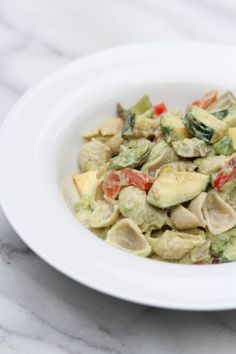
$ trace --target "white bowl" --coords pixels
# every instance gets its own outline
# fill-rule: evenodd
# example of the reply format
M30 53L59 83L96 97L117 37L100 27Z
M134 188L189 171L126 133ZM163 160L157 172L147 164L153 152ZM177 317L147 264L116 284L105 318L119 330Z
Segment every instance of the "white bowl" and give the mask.
M200 266L178 265L146 259L128 254L110 246L85 229L71 213L65 204L59 190L59 184L62 177L77 170L76 161L82 134L95 126L101 119L114 114L117 100L129 106L144 94L149 94L153 102L165 101L169 107L181 108L210 89L215 88L236 90L236 49L232 47L198 42L168 42L131 45L108 50L79 59L53 75L23 96L8 116L0 132L0 191L2 207L11 223L20 236L40 257L59 270L74 279L99 291L124 299L149 305L179 309L206 310L236 308L236 263Z

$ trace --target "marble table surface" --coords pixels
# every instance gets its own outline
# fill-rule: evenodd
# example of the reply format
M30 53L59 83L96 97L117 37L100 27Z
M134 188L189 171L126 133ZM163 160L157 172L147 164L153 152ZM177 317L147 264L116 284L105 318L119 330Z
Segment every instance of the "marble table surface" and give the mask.
M120 354L195 354L199 353L230 354L236 352L236 311L212 312L187 312L156 309L129 303L110 297L87 288L69 279L49 266L30 250L19 238L0 210L0 354L99 354L103 353ZM133 42L155 40L180 40L184 39L199 40L236 44L236 0L171 0L99 0L0 0L0 117L1 123L7 113L23 92L49 74L79 56L107 47Z

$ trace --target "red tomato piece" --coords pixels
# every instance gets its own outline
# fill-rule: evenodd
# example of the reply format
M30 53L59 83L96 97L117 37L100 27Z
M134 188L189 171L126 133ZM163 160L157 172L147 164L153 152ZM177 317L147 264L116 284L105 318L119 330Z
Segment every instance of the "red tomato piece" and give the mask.
M120 171L126 185L132 185L139 188L143 190L149 190L153 183L153 180L146 174L140 171L133 170L128 168L127 168Z
M164 103L160 103L154 106L154 112L156 115L160 115L168 110L167 109L167 108L165 104Z
M119 171L112 171L105 175L104 181L102 187L104 194L105 199L109 200L113 200L117 199L118 195L119 195L120 191L123 187L131 185L139 188L143 190L149 190L153 183L153 180L146 174L140 171L135 170L127 168Z
M202 99L196 100L192 102L192 106L193 105L197 106L203 109L206 109L213 103L217 100L218 93L217 90L213 90L215 91L211 91L205 94Z
M105 176L104 181L102 186L104 194L104 197L109 200L113 200L117 198L122 187L121 184L121 180L119 172L111 171L110 173Z
M223 168L216 177L213 183L215 189L219 191L221 191L223 186L229 181L236 180L236 157L232 157L228 162L227 161Z

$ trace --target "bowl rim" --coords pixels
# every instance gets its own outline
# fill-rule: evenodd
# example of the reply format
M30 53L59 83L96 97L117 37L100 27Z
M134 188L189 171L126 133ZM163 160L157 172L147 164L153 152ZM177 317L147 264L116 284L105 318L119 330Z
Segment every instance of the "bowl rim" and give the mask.
M236 58L236 48L232 46L198 42L180 41L182 42L150 42L134 44L116 47L80 58L69 64L47 78L24 94L12 109L3 123L0 132L0 160L4 167L9 167L4 151L6 152L8 147L7 138L12 137L12 127L20 115L23 110L40 94L47 90L60 84L63 80L72 77L77 72L82 72L84 68L89 72L92 68L102 66L117 55L124 60L124 56L130 56L132 52L140 53L147 49L156 53L159 49L167 48L169 54L173 48L182 48L187 47L207 49L208 56L211 51L223 49L233 53ZM231 309L236 307L236 298L231 301L225 301L223 296L223 301L208 303L204 303L204 299L198 304L189 302L183 297L182 301L171 298L165 298L165 291L160 295L162 299L151 298L144 295L136 296L122 289L114 289L114 284L104 286L104 279L96 282L92 279L87 279L67 269L61 264L54 261L47 255L35 246L28 233L32 231L32 229L26 232L20 225L16 216L16 211L11 201L8 200L7 191L9 192L10 188L6 171L1 179L0 187L1 205L7 218L18 234L29 247L44 260L52 266L73 279L79 281L85 285L113 296L127 300L153 306L166 307L174 309L195 310L214 310ZM129 259L136 264L140 271L142 271L142 263L140 259L131 255L125 254L119 250L108 251L115 257L121 257L129 262ZM222 265L214 265L215 269L218 268L220 277L224 275L226 268L234 269L234 264L224 264ZM161 262L161 268L168 268L170 272L176 265ZM201 266L201 270L193 271L198 278L198 273L203 274L203 269L207 269L210 266ZM189 280L187 275L188 271L183 271L182 276ZM183 265L177 266L185 269L190 267ZM206 285L205 278L203 283L201 278L199 283ZM230 276L226 281L232 281L233 276ZM164 277L163 282L168 281L168 276ZM134 289L137 284L134 281ZM112 276L112 272L109 276Z

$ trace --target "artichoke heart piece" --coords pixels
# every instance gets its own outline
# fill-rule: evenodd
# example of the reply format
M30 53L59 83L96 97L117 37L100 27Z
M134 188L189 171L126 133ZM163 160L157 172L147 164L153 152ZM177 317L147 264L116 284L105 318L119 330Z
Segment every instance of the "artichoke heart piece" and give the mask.
M182 171L174 171L171 166L167 166L161 170L157 178L148 193L147 197L147 201L154 206L160 208L167 208L191 200L203 191L205 190L209 182L209 176L204 175L196 172Z
M109 244L126 251L140 256L147 257L151 252L151 247L145 237L142 233L140 229L132 220L126 218L119 221L108 231L107 236L106 242Z

